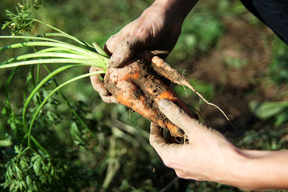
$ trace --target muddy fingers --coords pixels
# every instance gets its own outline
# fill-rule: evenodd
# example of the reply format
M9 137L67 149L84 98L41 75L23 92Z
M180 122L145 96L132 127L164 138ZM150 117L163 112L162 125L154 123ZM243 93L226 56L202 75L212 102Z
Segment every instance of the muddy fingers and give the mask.
M183 137L185 135L182 129L181 129L175 125L161 113L157 104L161 98L165 98L170 100L176 103L186 110L191 116L196 118L197 116L190 112L187 106L176 95L160 78L150 66L150 62L149 65L142 60L138 60L121 68L110 68L107 72L104 80L105 86L110 93L115 96L120 103L126 106L131 108L149 120L159 125L160 127L169 129L171 134L179 137Z
M167 63L164 60L157 56L153 56L151 60L151 64L155 71L156 71L161 75L170 80L170 81L179 85L186 86L199 96L205 103L218 109L223 115L240 136L241 136L237 129L232 123L228 117L222 109L213 103L210 102L205 99L189 82L186 78L175 69L173 68ZM149 54L146 53L147 57Z

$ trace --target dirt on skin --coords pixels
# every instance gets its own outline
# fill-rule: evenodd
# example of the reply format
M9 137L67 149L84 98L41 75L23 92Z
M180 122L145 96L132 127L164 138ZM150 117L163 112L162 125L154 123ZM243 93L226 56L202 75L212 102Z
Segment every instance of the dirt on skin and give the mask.
M163 93L169 93L169 99L180 106L184 104L179 100L175 94L168 85L170 84L170 81L164 78L157 73L151 65L150 61L142 59L139 59L134 62L129 63L121 68L112 68L108 69L104 79L104 84L107 89L111 94L116 96L117 100L122 104L133 109L141 115L151 121L158 124L161 128L168 128L173 135L180 137L184 136L184 132L173 124L162 114L158 108L158 104L157 103ZM169 129L171 124L176 129Z
M138 79L132 78L126 79L129 81L133 81L139 88L139 89L132 92L133 96L136 100L139 100L141 96L145 95L145 105L154 110L157 110L158 108L157 104L154 102L158 94L161 92L167 91L167 87L165 87L161 86L160 82L157 82L161 79L160 78L150 67L148 67L144 60L139 60L135 61L135 63L140 66L141 66L143 70L140 70L139 77ZM118 79L114 81L106 75L105 76L105 86L110 93L111 91L111 94L115 94L117 92L123 92L121 91L127 92L127 90L120 89L117 85L117 82L122 81ZM123 71L127 68L131 68L131 71L130 69L128 70L130 75L133 76L133 73L139 72L133 69L134 62L130 64L122 67L118 69L108 69L110 70L106 73L108 74L123 73L122 70ZM143 86L149 85L148 86L148 88L153 90L154 95L148 93L146 87L143 92ZM162 115L158 110L156 118L161 118ZM149 84L148 83L144 80L148 80Z
M226 31L217 44L217 48L205 53L201 53L201 57L196 56L192 59L187 58L184 62L174 64L178 68L186 70L187 78L198 79L213 85L215 92L215 98L209 100L220 107L229 117L232 122L242 134L248 129L258 129L262 126L261 121L257 120L248 107L250 101L256 100L261 101L267 101L284 100L277 97L287 90L287 88L280 89L267 78L269 75L269 64L273 55L272 51L275 35L268 27L261 23L253 25L249 24L250 13L238 18L222 17L226 27ZM227 136L233 138L238 138L239 136L231 126L231 125L216 108L203 104L200 111L208 125L218 130ZM199 105L199 99L196 97L192 98L183 98L186 103L191 106ZM241 66L233 66L233 61L240 61ZM138 96L145 93L136 92L135 95ZM153 105L153 102L147 102L147 105Z

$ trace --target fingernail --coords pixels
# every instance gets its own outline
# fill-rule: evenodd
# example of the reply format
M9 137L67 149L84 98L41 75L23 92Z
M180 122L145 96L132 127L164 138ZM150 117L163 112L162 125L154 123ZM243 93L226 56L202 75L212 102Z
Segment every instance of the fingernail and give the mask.
M161 99L159 102L159 107L162 109L167 110L165 109L173 103L169 100L167 99Z
M121 59L120 57L114 57L112 56L109 62L109 66L111 67L115 67L119 66L119 63Z

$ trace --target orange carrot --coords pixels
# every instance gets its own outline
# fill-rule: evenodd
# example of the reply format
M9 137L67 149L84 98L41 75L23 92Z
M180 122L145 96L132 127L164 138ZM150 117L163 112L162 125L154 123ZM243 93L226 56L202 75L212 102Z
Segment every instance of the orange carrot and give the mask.
M160 127L169 129L172 135L175 135L179 137L183 137L185 132L176 126L161 113L158 108L158 104L159 100L164 98L168 99L177 104L184 110L193 118L197 118L197 116L190 111L183 101L181 101L171 89L166 85L163 82L157 74L145 63L140 61L136 61L121 68L110 68L107 72L105 76L105 86L111 94L115 95L119 103L131 108L138 113L152 122L157 123Z
M187 113L193 118L198 118L196 114L192 113L188 108L183 101L180 100L170 88L160 80L164 78L170 80L170 81L179 85L186 86L194 92L207 104L215 107L221 112L234 128L238 132L237 128L233 125L227 115L216 105L207 101L188 81L186 78L162 59L154 55L159 54L166 54L169 52L163 51L144 51L138 51L135 55L144 59L147 62L151 62L147 65L138 61L131 64L128 64L124 67L120 69L109 69L105 77L106 81L105 86L113 95L117 96L119 102L131 108L146 118L164 128L168 128L172 134L182 137L184 132L174 125L162 114L162 116L158 108L159 99L166 98L177 104ZM128 81L125 83L133 83L134 90L128 90L132 85L119 88L115 85L122 81ZM126 97L122 96L124 90L126 94ZM141 105L138 103L141 102Z
M238 133L240 136L240 134L237 129L232 123L228 117L222 109L213 103L209 102L192 86L186 78L175 69L173 68L167 63L162 59L157 56L153 56L152 52L146 51L145 50L144 55L148 60L148 57L151 61L151 64L155 71L156 71L161 75L170 80L170 81L179 85L185 86L192 90L195 93L207 104L216 108L222 113L227 120Z

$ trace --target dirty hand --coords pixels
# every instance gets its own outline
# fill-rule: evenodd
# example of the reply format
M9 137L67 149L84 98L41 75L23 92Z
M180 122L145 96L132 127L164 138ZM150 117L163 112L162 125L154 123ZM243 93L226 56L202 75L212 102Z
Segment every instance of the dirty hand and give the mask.
M106 42L105 49L109 54L112 54L109 64L110 67L118 67L122 65L128 61L132 56L137 49L160 50L164 50L170 52L174 47L181 32L182 24L187 15L192 8L196 2L190 1L189 2L182 0L170 0L166 1L160 0L156 0L151 6L144 11L140 17L126 26L116 34L114 35Z
M238 153L238 149L222 135L214 130L208 128L195 119L192 118L176 105L170 101L162 98L159 103L159 107L162 113L172 122L179 127L182 128L188 137L190 143L180 144L176 142L171 143L166 140L163 136L162 128L152 123L151 126L150 143L159 155L166 166L174 169L178 177L186 179L200 180L220 182L224 182L225 178L229 178L231 173L230 169L234 169L232 162L235 162Z
M118 103L118 101L115 96L111 95L105 87L103 81L100 77L100 75L92 75L94 76L90 76L91 83L95 91L97 91L101 97L104 102L109 103ZM103 70L102 68L93 66L90 69L90 73Z
M151 6L144 11L140 17L126 26L116 34L109 38L105 45L104 50L110 55L112 55L109 61L109 67L119 67L129 61L137 49L156 50L161 50L170 52L174 47L181 32L182 24L187 15L194 6L198 0L193 0L189 1L185 0L156 0ZM105 102L112 103L117 101L113 98L105 88L102 81L99 80L99 76L92 76L91 81L94 88L100 95ZM93 67L89 71L95 71L100 69ZM162 57L168 56L166 55Z
M195 119L192 118L176 105L170 101L163 99L159 101L159 108L164 115L176 125L184 130L189 139L189 143L181 144L174 142L170 142L172 137L164 138L161 128L151 123L150 142L163 161L165 165L175 170L177 176L185 179L189 179L211 181L234 186L247 190L271 190L288 189L288 160L288 151L265 151L241 149L235 146L222 135L216 131L208 128Z

